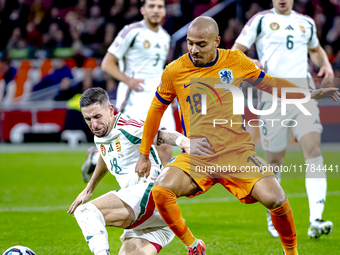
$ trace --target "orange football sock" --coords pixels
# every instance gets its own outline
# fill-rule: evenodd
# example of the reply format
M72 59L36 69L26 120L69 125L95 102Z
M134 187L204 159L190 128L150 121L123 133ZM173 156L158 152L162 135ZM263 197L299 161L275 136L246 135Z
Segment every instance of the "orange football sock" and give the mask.
M271 214L271 218L274 226L278 232L286 255L297 255L297 238L293 215L289 202L287 198L284 204L276 209L270 210Z
M165 222L173 232L186 246L190 245L194 243L195 239L182 217L180 209L177 203L177 198L175 194L171 190L158 186L153 186L152 191L153 198L156 206L161 216Z

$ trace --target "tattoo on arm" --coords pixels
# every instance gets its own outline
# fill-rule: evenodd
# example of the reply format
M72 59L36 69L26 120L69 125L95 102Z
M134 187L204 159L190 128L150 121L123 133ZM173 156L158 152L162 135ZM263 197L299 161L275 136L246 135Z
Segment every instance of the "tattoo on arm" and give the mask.
M183 136L182 134L176 131L160 130L159 131L157 145L166 144L173 145L171 146L176 146L176 140L179 136Z

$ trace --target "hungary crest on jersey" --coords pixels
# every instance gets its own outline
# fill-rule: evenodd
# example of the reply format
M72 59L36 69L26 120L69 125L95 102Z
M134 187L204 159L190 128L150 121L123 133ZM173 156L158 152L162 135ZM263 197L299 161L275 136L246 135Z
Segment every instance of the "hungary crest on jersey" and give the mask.
M101 143L100 148L101 152L103 156L106 156L106 149L104 145L102 144Z
M123 156L123 155L121 151L121 144L119 139L117 138L115 142L115 144L116 150L118 154L118 158L124 157Z

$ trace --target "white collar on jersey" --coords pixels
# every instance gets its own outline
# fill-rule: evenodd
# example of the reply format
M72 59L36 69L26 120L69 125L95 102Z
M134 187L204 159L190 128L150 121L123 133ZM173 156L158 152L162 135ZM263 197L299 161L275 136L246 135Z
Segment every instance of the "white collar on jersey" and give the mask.
M271 10L275 15L279 15L279 16L288 18L292 15L296 13L295 12L294 10L291 10L291 14L287 15L280 14L275 11L275 8L272 8Z
M147 26L144 19L141 21L142 26L152 32L157 34L161 31L162 27L160 24L158 27L158 31L156 32L147 27Z

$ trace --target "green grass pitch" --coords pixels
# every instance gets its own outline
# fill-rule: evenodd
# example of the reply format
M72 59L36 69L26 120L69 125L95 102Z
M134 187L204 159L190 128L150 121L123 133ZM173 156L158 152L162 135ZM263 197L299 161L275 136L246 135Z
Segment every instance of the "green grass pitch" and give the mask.
M28 246L39 255L54 254L91 254L74 217L66 213L68 207L85 186L81 179L80 168L85 158L85 152L34 152L0 153L0 255L10 246L19 245ZM207 254L283 254L279 239L272 238L266 228L265 208L258 203L251 205L245 205L238 201L218 184L207 193L192 199L180 198L179 202L183 216L195 236L204 240L207 246ZM319 255L340 254L340 199L339 174L332 173L328 181L328 195L323 219L333 220L335 230L328 236L323 236L318 239L308 239L307 234L307 229L309 225L309 214L307 197L303 178L283 178L282 185L289 198L294 215L298 236L298 242L299 254ZM95 191L94 198L118 187L113 175L108 174L99 185ZM117 254L121 245L119 238L123 229L108 228L111 254ZM186 254L186 249L176 237L161 253L165 255ZM285 164L304 164L302 152L288 151ZM339 165L339 151L323 151L324 160L328 164Z

